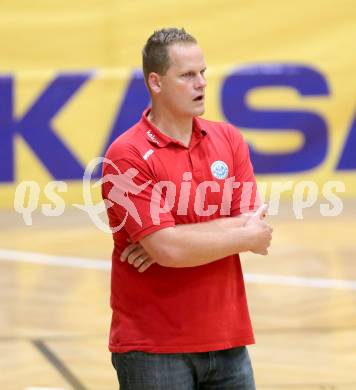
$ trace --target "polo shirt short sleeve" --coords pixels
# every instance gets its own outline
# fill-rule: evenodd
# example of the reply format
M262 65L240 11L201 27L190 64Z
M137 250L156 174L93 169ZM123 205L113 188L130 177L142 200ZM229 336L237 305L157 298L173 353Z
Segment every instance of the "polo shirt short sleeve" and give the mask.
M244 213L255 211L261 204L261 200L258 191L256 180L254 174L253 167L250 158L249 148L242 135L239 130L230 125L227 125L227 129L233 149L234 159L234 168L235 182L240 183L239 187L234 190L231 205L231 216L237 216Z
M104 183L102 189L104 199L113 202L112 206L108 209L110 225L113 230L118 230L121 225L130 238L132 242L137 242L145 236L163 228L175 226L175 221L172 215L169 211L159 213L159 221L155 221L151 218L152 196L157 181L154 175L150 171L142 158L135 158L126 151L127 157L115 160L107 159L103 169L103 179ZM160 199L160 210L164 210L164 197ZM118 147L114 154L119 155L121 154Z

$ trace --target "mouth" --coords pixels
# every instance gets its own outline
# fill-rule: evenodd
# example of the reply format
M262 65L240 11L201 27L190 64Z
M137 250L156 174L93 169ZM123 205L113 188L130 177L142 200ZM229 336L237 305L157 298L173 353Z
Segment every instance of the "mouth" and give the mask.
M194 101L203 101L204 99L204 95L199 95L192 100Z

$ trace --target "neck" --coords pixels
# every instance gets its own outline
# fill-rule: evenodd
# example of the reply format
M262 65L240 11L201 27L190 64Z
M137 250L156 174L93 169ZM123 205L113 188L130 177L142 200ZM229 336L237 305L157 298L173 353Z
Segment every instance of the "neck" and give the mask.
M192 131L193 122L193 118L188 116L179 118L175 115L170 112L161 109L158 109L153 105L151 110L147 118L163 133L182 142L184 145L188 146L190 142Z

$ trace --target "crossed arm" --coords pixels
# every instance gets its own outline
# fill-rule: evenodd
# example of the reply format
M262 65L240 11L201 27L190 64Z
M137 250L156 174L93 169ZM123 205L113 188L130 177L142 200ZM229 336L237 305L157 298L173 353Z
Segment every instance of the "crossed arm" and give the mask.
M139 272L143 272L151 265L156 262L162 266L171 267L193 267L209 263L233 254L249 251L263 255L267 255L272 237L273 228L264 221L267 206L263 204L255 214L244 214L238 217L232 217L222 218L207 222L181 225L160 230L145 237L138 243L128 245L121 255L121 261L127 261L137 268Z

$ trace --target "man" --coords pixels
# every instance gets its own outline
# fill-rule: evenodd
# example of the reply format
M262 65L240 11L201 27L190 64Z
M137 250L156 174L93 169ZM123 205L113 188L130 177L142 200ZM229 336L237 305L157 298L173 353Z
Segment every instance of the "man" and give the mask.
M263 206L256 211L256 186L247 146L239 132L231 125L203 120L206 81L205 76L206 67L202 51L194 38L182 29L171 28L157 31L149 38L143 50L143 68L146 84L151 95L152 107L144 112L140 121L115 140L108 150L103 170L104 180L102 195L107 204L110 224L114 231L111 303L113 311L109 347L122 390L129 389L148 390L237 389L255 389L253 374L246 345L254 343L254 339L247 306L239 253L249 251L265 255L270 244L272 229L263 219L267 208Z

